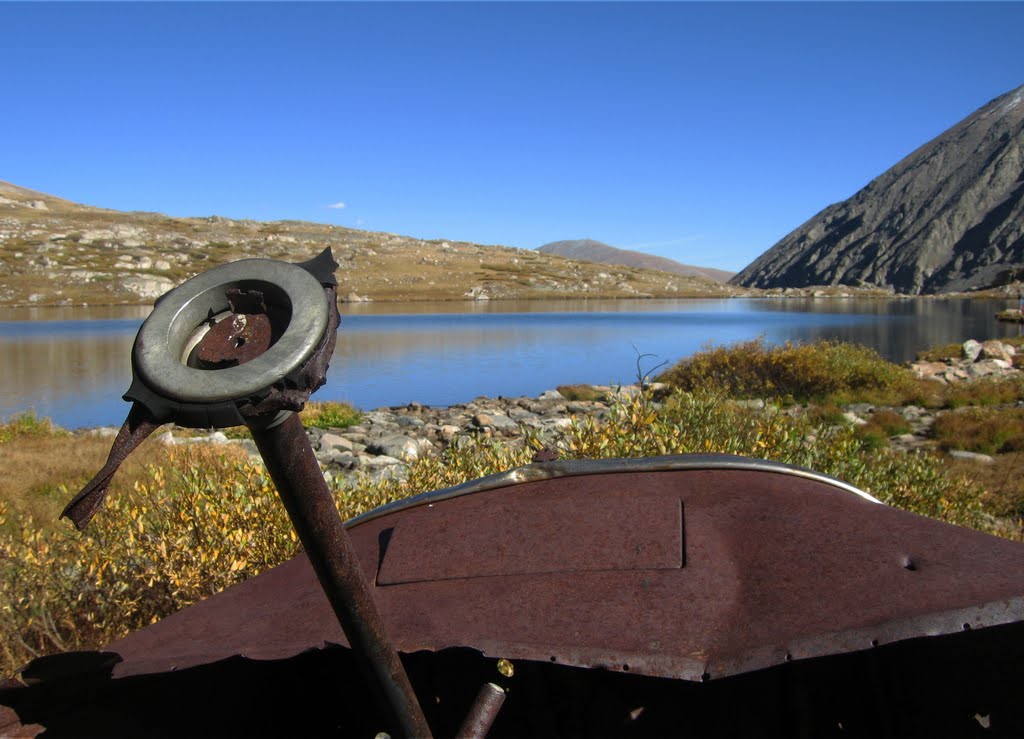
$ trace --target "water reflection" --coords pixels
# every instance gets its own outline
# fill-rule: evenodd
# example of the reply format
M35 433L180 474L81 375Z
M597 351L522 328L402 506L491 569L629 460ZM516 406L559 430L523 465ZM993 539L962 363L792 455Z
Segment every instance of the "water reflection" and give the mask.
M364 408L407 403L448 404L466 401L476 396L535 394L563 382L630 383L636 376L638 352L657 355L641 364L644 370L663 360L673 362L710 343L727 344L760 336L773 343L831 338L868 344L896 362L911 359L918 348L967 339L1018 334L1018 326L996 323L993 315L1007 304L1003 301L937 300L760 300L588 301L372 304L346 305L328 383L316 397L348 400ZM129 354L133 337L148 309L31 309L0 311L0 417L31 408L69 427L120 423L128 406L118 399L130 382Z

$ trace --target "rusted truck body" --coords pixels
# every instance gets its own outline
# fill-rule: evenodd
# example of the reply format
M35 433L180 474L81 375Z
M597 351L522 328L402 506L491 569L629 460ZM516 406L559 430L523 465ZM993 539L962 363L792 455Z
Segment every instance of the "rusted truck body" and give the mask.
M388 629L436 736L456 735L481 685L495 681L508 692L490 736L1019 736L1024 734L1021 685L1024 591L1021 545L890 508L838 481L788 466L724 456L677 456L640 460L541 463L387 506L349 522L347 528ZM0 699L16 709L21 722L45 725L51 735L373 735L388 723L362 678L307 558L301 556L110 645L102 653L51 657L25 671L31 686L8 690Z
M256 358L287 342L289 301L264 281L216 278L193 292L211 305L208 338L168 325L186 350L213 357L218 396L177 399L174 388L150 382L125 396L136 402L105 468L68 507L77 525L95 514L112 471L144 434L173 415L193 421L248 424L304 544L304 554L98 650L37 659L0 690L0 735L91 736L374 736L380 733L445 736L688 736L727 737L1024 736L1024 545L888 507L842 481L788 465L722 455L687 455L640 459L541 462L379 508L342 525L297 419L284 407L322 382L337 315L303 344L310 361L288 361L289 382L233 402L228 394L235 350L265 341ZM311 285L333 303L329 281L322 275ZM171 295L162 305L178 310L192 298ZM208 294L220 287L230 282L223 305ZM249 332L242 342L224 315ZM294 377L314 379L296 391Z

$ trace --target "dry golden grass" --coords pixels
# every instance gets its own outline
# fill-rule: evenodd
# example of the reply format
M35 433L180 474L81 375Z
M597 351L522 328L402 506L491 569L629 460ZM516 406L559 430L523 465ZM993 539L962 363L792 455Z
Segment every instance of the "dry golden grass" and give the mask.
M112 439L80 434L70 435L24 436L0 443L0 464L5 472L0 477L0 502L7 502L13 517L31 516L42 528L57 524L60 512L70 499L103 465L110 450ZM114 495L129 489L143 476L147 465L161 465L166 463L167 449L150 439L128 459L114 479L111 490Z

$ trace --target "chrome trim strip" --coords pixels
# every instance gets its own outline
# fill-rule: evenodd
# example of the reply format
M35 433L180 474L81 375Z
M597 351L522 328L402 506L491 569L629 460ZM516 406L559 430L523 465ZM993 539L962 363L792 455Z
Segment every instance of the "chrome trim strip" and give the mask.
M625 458L557 461L536 463L493 474L451 487L435 491L430 491L384 505L362 514L348 521L345 526L352 527L388 514L457 497L528 482L594 474L696 470L740 470L786 474L829 484L843 492L853 494L871 502L883 505L878 499L848 483L812 470L780 462L722 454L687 454L639 458Z

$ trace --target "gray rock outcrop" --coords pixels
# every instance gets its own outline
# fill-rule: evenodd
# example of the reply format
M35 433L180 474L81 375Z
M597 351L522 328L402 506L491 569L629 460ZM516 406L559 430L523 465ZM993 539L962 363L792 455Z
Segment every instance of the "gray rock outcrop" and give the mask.
M734 285L762 288L796 288L820 285L890 286L905 294L939 293L997 286L1024 278L1024 85L999 97L900 161L846 201L829 206L769 249L730 281Z

